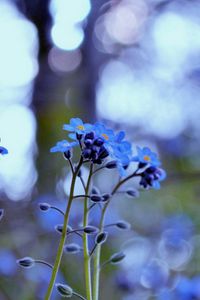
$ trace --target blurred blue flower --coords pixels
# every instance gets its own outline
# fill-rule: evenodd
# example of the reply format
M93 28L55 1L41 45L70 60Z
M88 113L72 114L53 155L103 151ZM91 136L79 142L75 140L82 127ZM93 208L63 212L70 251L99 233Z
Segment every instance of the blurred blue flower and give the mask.
M176 295L178 298L179 299L183 300L200 299L200 277L195 277L191 279L190 279L186 277L182 277L178 283L176 287Z
M121 290L125 292L131 293L133 292L135 287L136 287L136 285L133 280L132 276L127 272L119 272L116 277L115 280L117 287Z
M9 250L1 250L0 253L0 274L8 276L10 276L14 275L17 269L16 260L16 258L13 253Z
M50 152L62 152L62 153L66 152L70 150L78 144L77 142L71 142L71 143L65 140L63 140L58 142L57 142L56 146L52 147L50 150Z
M151 151L150 148L146 147L143 148L137 147L137 156L134 156L132 159L132 161L135 161L146 165L148 164L156 167L160 165L160 161L158 159L157 154Z
M167 286L169 278L169 270L167 265L164 261L157 259L153 259L142 271L141 278L141 282L142 286L148 289L156 290L160 290Z
M63 125L63 129L67 131L72 132L69 136L70 138L76 140L77 138L76 134L77 134L81 135L93 130L93 125L87 123L83 123L83 121L79 118L72 118L69 124L65 124Z
M1 155L5 155L8 154L8 151L5 147L1 146L0 147L0 153Z

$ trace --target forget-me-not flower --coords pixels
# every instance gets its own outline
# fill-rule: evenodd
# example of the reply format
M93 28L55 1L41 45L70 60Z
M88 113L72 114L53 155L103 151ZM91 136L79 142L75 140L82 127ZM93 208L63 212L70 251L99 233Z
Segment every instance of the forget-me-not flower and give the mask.
M156 166L156 167L160 165L160 162L157 156L157 154L151 151L150 148L146 147L143 148L137 147L137 156L134 156L132 159L132 160L146 165L147 164L151 165L152 166Z
M50 152L62 152L62 153L66 152L70 150L78 144L77 142L69 142L65 140L64 140L57 142L57 144L53 147L50 149Z
M93 125L87 123L83 123L83 121L79 118L72 118L69 124L64 124L63 127L64 130L71 132L69 135L70 138L75 140L77 139L76 134L77 134L81 135L93 130Z

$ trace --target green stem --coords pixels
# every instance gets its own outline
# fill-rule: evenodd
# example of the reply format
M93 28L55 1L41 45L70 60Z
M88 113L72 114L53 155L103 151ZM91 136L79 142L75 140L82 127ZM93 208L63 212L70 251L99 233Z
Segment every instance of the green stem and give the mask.
M51 278L49 284L45 297L45 300L49 300L51 296L52 292L55 282L60 265L64 246L67 235L67 227L69 218L69 214L73 198L75 185L77 175L80 168L82 164L83 160L82 156L75 172L73 174L71 184L70 193L68 202L64 218L63 228L61 237L60 242L58 248L56 257L52 272Z
M93 300L98 300L99 298L99 289L100 271L100 266L101 248L101 244L97 245L96 250L94 257L94 266L93 285ZM122 180L117 183L113 190L111 194L113 196L123 184L132 178L137 176L140 174L137 174L138 168L134 173L126 177ZM107 201L102 210L102 212L99 227L99 232L101 232L103 231L105 215L107 209L111 200L111 198Z
M84 233L83 238L84 257L84 266L85 276L86 292L87 300L92 300L92 296L91 279L90 257L90 256L88 248L88 238L87 234ZM93 169L93 164L91 164L90 167L90 171L86 187L85 192L84 206L84 210L83 225L84 227L88 225L88 199L87 194L88 196L91 181Z

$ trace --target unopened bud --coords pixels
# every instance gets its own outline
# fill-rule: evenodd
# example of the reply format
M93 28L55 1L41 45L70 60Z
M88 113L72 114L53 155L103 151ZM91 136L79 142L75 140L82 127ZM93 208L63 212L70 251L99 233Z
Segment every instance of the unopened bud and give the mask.
M40 203L39 206L40 210L44 211L48 211L51 207L48 203Z
M108 234L107 232L100 232L96 237L95 239L95 243L98 244L102 244L107 240Z
M120 262L125 258L125 254L123 252L120 252L116 253L111 256L109 261L113 264L116 264Z
M96 194L92 194L90 197L91 201L96 202L94 203L101 202L103 200L101 196Z
M102 195L102 201L105 202L109 200L111 196L110 194L106 193Z
M99 195L100 193L99 189L97 187L93 186L92 189L91 194L94 194Z
M104 166L108 169L113 169L117 167L117 162L115 161L111 161L109 162Z
M128 189L126 192L127 195L131 197L138 197L138 193L139 195L138 190L134 189Z
M72 156L72 151L70 150L68 150L64 152L63 155L65 159L69 160Z
M88 225L89 226L84 227L83 230L86 234L93 234L97 233L99 229L97 227Z
M57 283L56 286L56 288L60 295L63 297L69 298L72 297L73 293L73 289L69 286L65 284Z
M63 224L58 224L55 226L55 230L59 233L62 234L63 230Z
M119 229L125 230L130 229L131 226L128 222L121 220L117 222L116 225Z
M26 268L30 268L34 266L35 262L33 258L29 257L24 257L24 258L17 260L17 263L22 267Z
M69 244L65 245L64 249L65 251L66 252L71 254L75 254L79 252L80 252L81 249L79 245L74 243Z

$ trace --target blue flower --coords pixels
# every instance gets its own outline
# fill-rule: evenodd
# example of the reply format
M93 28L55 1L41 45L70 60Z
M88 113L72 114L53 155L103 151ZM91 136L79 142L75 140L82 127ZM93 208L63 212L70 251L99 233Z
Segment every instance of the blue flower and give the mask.
M115 136L113 130L106 128L105 125L99 122L98 122L94 124L94 128L93 129L95 132L96 136L103 139L105 143L109 143L109 144L114 141Z
M180 299L187 300L196 299L200 299L200 290L199 286L200 282L200 278L199 277L195 277L191 278L183 277L181 278L180 278L175 290L177 298Z
M124 141L125 136L125 132L121 131L115 136L114 142L111 145L112 150L111 153L112 158L117 161L117 164L118 170L121 176L123 177L126 175L126 171L125 169L127 168L131 161L132 153L132 148L131 143L130 143L125 140Z
M5 155L8 154L8 150L4 147L0 146L0 153L1 155Z
M63 140L58 142L57 142L56 146L52 147L50 150L50 152L62 152L62 153L66 152L70 150L77 145L79 144L76 142L71 142L71 143L65 140Z
M72 132L69 136L70 138L76 140L77 138L76 134L81 135L82 135L90 131L92 131L93 127L93 125L87 123L83 123L83 121L79 118L72 118L69 124L65 124L63 125L63 129L67 131Z
M147 147L142 148L138 147L137 148L137 156L134 156L132 159L132 161L135 161L145 165L150 164L148 165L155 166L155 167L160 165L160 161L158 159L157 154L153 152Z

